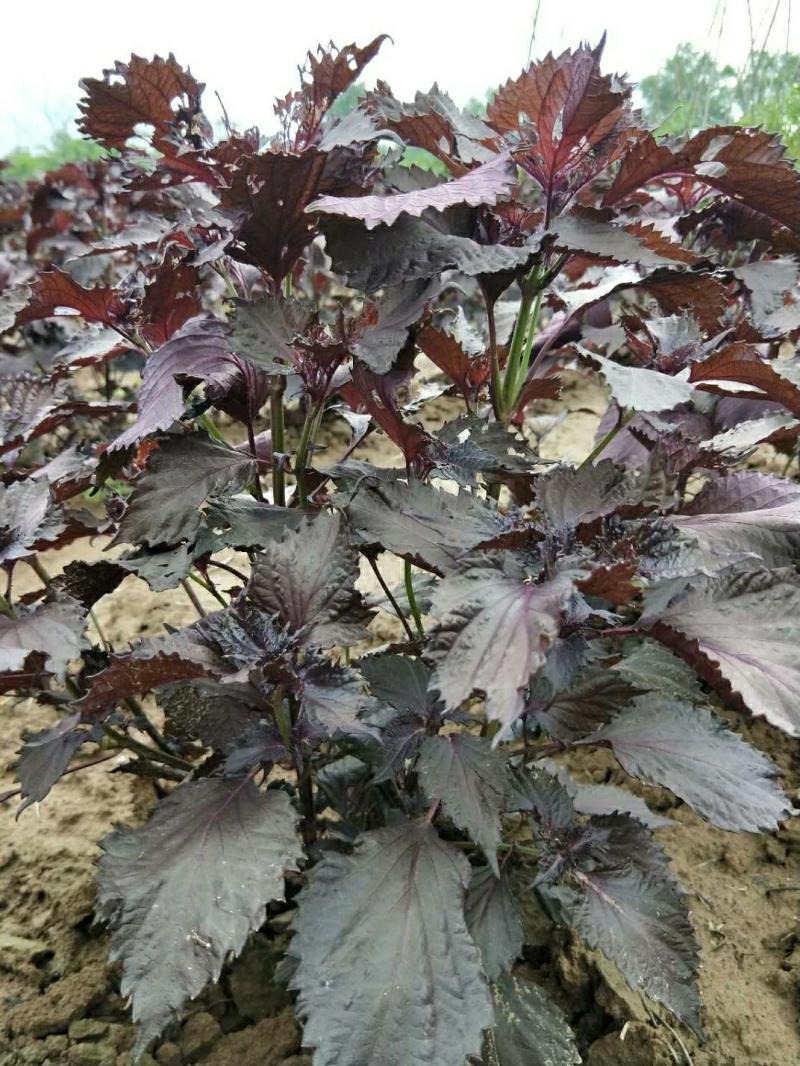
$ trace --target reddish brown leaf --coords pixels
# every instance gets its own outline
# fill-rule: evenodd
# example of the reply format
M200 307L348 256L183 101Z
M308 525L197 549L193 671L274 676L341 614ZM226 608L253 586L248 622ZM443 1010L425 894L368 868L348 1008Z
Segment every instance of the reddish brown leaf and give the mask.
M617 607L629 603L640 591L631 579L636 575L637 569L636 564L629 562L622 562L609 565L602 565L593 570L589 577L576 582L577 588L586 595L600 598Z
M515 80L510 80L498 90L488 109L488 122L498 133L516 135L524 147L516 157L522 167L541 185L546 197L546 221L563 208L580 187L615 161L626 147L631 116L630 101L632 88L620 79L600 75L600 59L605 39L594 50L585 45L574 52L566 51L556 59L551 53L542 61L531 65Z
M198 269L173 258L168 254L162 263L155 278L148 286L140 307L141 332L150 344L155 347L164 344L190 319L198 315L202 310L199 291L200 277Z
M699 184L712 187L796 232L800 227L800 175L785 155L785 150L777 137L767 132L730 126L710 128L699 133L676 151L658 144L650 132L642 135L623 161L612 185L603 200L604 206L620 203L648 184L682 176L692 178Z
M16 316L16 325L20 326L30 322L55 316L81 316L85 321L113 325L119 323L126 311L126 303L113 288L103 286L87 289L80 285L69 275L57 269L40 274L31 287L31 296L27 304Z
M114 69L105 70L102 79L87 78L80 83L87 95L78 103L82 116L78 126L82 133L109 148L124 149L127 141L134 133L137 125L154 126L153 143L163 151L166 137L180 123L188 123L200 110L200 99L204 86L178 64L171 52L166 60L156 55L151 61L132 54L129 63L116 62Z
M704 384L709 391L719 391L726 395L730 391L714 386L714 382L733 382L751 386L759 398L780 403L794 414L800 415L800 388L787 378L779 374L770 363L764 360L752 346L737 341L725 347L702 362L691 364L690 381Z
M300 153L269 152L243 159L229 186L221 190L222 204L234 218L235 240L229 251L234 258L264 268L278 286L290 271L315 234L315 219L306 213L306 207L317 194L325 166L326 156L312 147Z

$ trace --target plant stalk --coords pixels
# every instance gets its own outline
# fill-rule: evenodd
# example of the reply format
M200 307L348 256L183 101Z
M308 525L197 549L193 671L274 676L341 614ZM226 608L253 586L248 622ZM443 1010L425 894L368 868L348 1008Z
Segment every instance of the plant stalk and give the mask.
M409 606L419 637L424 637L424 629L421 618L421 615L413 586L411 563L406 559L404 566L404 578L406 595L408 600Z
M285 506L285 472L282 465L282 455L285 450L285 433L283 400L285 391L285 378L281 375L275 375L272 380L270 396L270 409L272 444L273 502L279 506Z
M414 634L403 612L385 580L379 570L376 560L370 554L368 561L384 593L387 597L402 625L410 641L415 641Z
M295 458L295 476L297 484L298 502L300 508L305 509L308 504L308 497L306 483L306 471L308 458L313 446L321 422L324 405L324 401L316 408L310 408L307 413L303 427Z

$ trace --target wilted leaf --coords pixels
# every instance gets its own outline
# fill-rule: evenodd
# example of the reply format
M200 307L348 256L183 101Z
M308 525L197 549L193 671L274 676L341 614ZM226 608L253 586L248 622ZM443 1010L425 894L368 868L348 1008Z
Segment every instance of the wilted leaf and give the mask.
M267 902L284 899L284 871L296 869L303 852L295 830L296 819L287 795L279 790L260 792L250 780L226 781L209 778L184 784L159 803L148 823L140 828L118 828L101 842L104 853L99 863L97 916L111 927L111 959L122 961L121 994L132 998L134 1022L139 1023L135 1051L139 1055L179 1012L187 1000L198 995L209 981L217 980L227 956L241 952L248 935L265 921Z
M457 850L441 841L431 825L402 823L362 835L353 856L329 854L312 870L308 886L302 891L291 952L300 961L291 985L299 991L299 1013L305 1018L304 1041L314 1049L317 1066L361 1066L376 1062L384 1066L463 1066L466 1056L479 1054L482 1030L492 1023L491 999L482 974L479 951L467 933L462 902L470 877L470 865Z

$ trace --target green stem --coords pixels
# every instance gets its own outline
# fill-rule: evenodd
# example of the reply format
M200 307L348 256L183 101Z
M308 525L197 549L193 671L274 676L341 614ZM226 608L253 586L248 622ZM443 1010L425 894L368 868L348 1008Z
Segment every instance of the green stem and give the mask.
M26 560L32 568L44 585L48 586L52 580L51 576L41 562L38 557L34 555Z
M14 612L12 607L7 598L0 593L0 613L1 613L9 617L14 617Z
M530 311L527 331L514 382L511 403L512 411L525 383L530 363L530 359L533 343L537 333L538 326L544 289L540 287L537 292Z
M367 559L384 593L387 597L402 625L410 641L415 641L414 634L408 622L391 590L380 572L379 568L375 559L370 554Z
M219 602L226 609L229 605L224 599L217 589L209 582L204 581L200 576L190 571L188 576L191 581L203 588Z
M171 755L168 745L159 731L150 720L142 707L134 697L127 697L124 701L133 715L134 724L137 728L146 733L161 750Z
M254 426L252 421L248 421L247 425L248 445L252 456L255 462L255 473L254 480L252 484L252 492L255 498L260 502L264 502L264 498L260 478Z
M103 723L101 729L118 747L122 747L149 758L154 761L159 762L177 769L192 770L194 766L186 760L163 751L158 751L136 741L107 724Z
M281 375L277 375L272 379L270 399L272 458L273 488L273 502L279 506L285 506L285 474L282 464L282 456L285 450L285 432L283 399L285 391L285 378Z
M635 412L621 412L618 420L614 427L609 431L603 437L580 464L577 470L582 470L589 466L593 465L595 459L605 450L608 445L632 418Z
M188 581L185 579L181 579L180 583L186 594L196 611L199 617L203 618L207 617L207 613L198 598Z
M523 283L522 299L511 340L508 355L501 382L499 407L502 421L507 421L510 415L514 399L513 390L522 350L527 332L529 316L534 302L533 290L527 283Z
M406 559L404 569L404 578L406 595L408 600L410 610L418 633L420 637L424 637L424 630L413 586L411 563Z
M324 402L317 408L310 408L306 416L296 454L295 461L295 474L297 486L299 508L304 509L308 506L308 498L306 484L306 471L309 454L312 448L321 422Z

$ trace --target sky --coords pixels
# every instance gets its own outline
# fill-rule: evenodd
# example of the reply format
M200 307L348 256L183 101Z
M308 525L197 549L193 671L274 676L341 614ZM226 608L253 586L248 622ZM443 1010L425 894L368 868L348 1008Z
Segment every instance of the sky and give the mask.
M380 77L404 100L436 81L461 104L519 73L528 60L587 40L594 43L607 31L604 70L628 74L635 81L658 69L682 40L737 67L743 63L754 39L758 49L800 51L800 4L792 11L792 0L590 0L376 0L259 0L191 0L190 4L171 0L79 0L41 0L3 5L2 24L5 45L0 66L0 156L17 146L36 147L47 142L54 129L72 125L81 77L97 77L116 60L172 52L207 87L204 102L212 122L221 114L213 92L218 91L235 126L259 125L266 132L273 130L272 101L297 84L297 66L316 43L365 44L381 32L392 36L364 74L367 84Z

